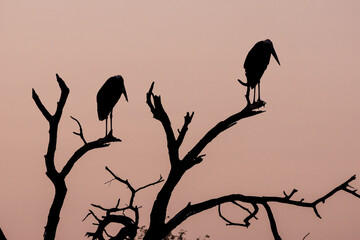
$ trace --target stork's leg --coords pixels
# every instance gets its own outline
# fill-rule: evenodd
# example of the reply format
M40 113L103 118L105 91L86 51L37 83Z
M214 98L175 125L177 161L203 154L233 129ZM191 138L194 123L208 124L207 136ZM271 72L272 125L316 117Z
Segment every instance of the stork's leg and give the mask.
M110 113L110 132L112 132L112 111L114 110L111 110Z
M259 81L258 88L258 101L260 102L261 101L260 96L260 83Z
M256 86L255 84L254 90L253 103L255 103L255 99L256 91Z
M106 127L105 138L107 135L107 127L108 123L107 125L108 119L108 117L106 117Z
M247 101L247 104L250 105L249 95L250 93L250 88L251 87L247 86L247 91L245 96Z

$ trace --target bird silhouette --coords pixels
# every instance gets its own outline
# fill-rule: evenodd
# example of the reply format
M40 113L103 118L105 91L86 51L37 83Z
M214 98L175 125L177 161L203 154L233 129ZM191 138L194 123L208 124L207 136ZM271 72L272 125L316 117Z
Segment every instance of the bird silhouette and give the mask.
M106 128L105 137L108 134L107 129L107 121L110 114L110 129L109 134L112 134L112 119L113 109L116 104L120 98L123 93L126 100L128 102L127 94L125 89L123 77L119 75L115 75L117 76L110 77L104 84L100 89L97 94L97 107L98 117L100 121L106 120Z
M269 39L257 42L249 52L245 60L244 64L245 74L247 78L247 83L242 82L239 78L238 80L242 85L247 86L247 90L246 95L247 103L250 104L249 96L250 94L250 88L254 89L254 93L253 104L255 101L256 85L258 85L258 101L262 101L260 98L260 80L269 63L271 55L272 55L280 66L280 63L272 43Z

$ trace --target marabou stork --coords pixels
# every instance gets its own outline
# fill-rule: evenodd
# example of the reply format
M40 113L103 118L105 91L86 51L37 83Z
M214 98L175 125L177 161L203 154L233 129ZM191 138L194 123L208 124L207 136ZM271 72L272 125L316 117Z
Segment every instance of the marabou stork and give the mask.
M124 81L122 77L123 76L117 75L116 76L110 77L104 84L100 89L97 95L97 107L98 117L100 121L106 120L106 131L105 135L106 137L108 133L107 130L107 123L108 117L110 114L110 129L109 133L112 134L112 117L113 109L116 104L120 98L123 93L126 100L127 102L128 100L127 95L124 84Z
M245 74L247 78L247 83L242 82L240 79L238 80L242 85L247 86L246 98L249 105L250 103L249 96L250 92L250 88L254 89L254 93L253 104L255 100L256 85L258 85L258 101L261 101L260 96L260 80L269 63L271 55L272 55L280 66L280 63L272 43L270 39L265 39L267 40L257 42L249 52L245 60L244 64Z

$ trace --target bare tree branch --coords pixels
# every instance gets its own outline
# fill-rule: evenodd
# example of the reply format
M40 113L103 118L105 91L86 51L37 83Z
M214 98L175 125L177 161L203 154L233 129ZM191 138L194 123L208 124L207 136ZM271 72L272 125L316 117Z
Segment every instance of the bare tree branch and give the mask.
M274 238L274 240L281 240L281 238L278 232L275 219L270 207L266 201L262 203L267 213L270 224L271 230L273 234Z
M229 225L249 226L252 218L256 218L260 205L264 206L270 223L273 234L275 240L281 239L277 229L275 220L269 204L273 202L303 207L312 208L317 217L321 218L316 206L327 199L340 190L347 192L356 197L360 198L357 190L352 188L348 183L355 180L355 175L339 186L335 188L327 194L312 202L307 202L303 199L297 200L292 199L297 191L295 188L289 195L284 191L284 197L269 197L247 196L239 194L233 194L205 201L200 203L194 204L189 203L171 218L167 219L167 208L173 191L185 172L196 164L200 163L205 155L201 153L209 143L215 139L220 133L235 125L238 121L265 112L257 109L266 105L265 101L258 101L252 104L248 104L243 110L230 116L217 124L204 135L182 159L179 158L179 149L183 141L194 114L187 113L184 119L184 123L181 130L178 129L179 137L175 140L171 126L171 122L162 105L160 97L153 93L154 83L152 83L147 95L147 103L155 119L159 120L162 124L167 137L167 142L169 157L171 168L167 179L157 196L153 206L150 218L150 226L144 238L146 240L162 239L175 228L191 216L214 207L218 205L219 216ZM220 205L224 203L232 203L250 214L244 219L244 223L236 223L228 219L222 214ZM249 203L255 208L252 212L237 202Z
M119 209L120 199L117 202L116 206L113 208L105 208L99 205L91 204L94 207L98 208L102 210L106 213L101 220L90 210L89 209L90 213L83 219L85 220L89 215L93 215L99 224L95 232L87 232L86 236L90 237L94 240L98 239L103 240L103 233L107 234L105 229L108 224L113 223L117 223L125 225L120 230L116 237L112 237L109 239L133 239L136 235L138 227L139 221L139 207L134 206L134 201L136 193L146 188L157 184L164 181L161 175L158 180L151 183L145 185L136 189L130 184L128 180L125 180L119 177L112 171L106 166L105 169L115 178L105 183L107 183L116 180L125 185L130 190L131 194L129 204L125 207ZM133 212L135 216L133 219L125 215L125 210L129 210ZM117 215L113 213L123 211L123 215Z
M203 138L201 138L199 142L192 148L184 158L183 161L187 161L192 162L211 141L215 138L222 132L235 125L239 120L253 116L254 116L263 112L265 111L254 111L254 109L251 104L247 106L241 111L235 114L220 122L206 133Z
M92 213L87 215L87 216L92 215L98 222L97 226L98 226L96 231L94 232L87 232L86 235L88 237L92 237L93 240L105 240L103 236L103 232L104 233L110 237L112 237L109 239L132 239L136 236L137 230L137 225L135 225L132 219L126 216L120 215L114 215L108 214L101 219L100 219L90 210L88 210ZM124 225L124 227L120 230L116 236L110 236L106 231L106 227L111 223L116 223Z
M135 190L135 192L137 192L148 187L152 186L164 181L163 177L160 175L159 179L153 182L138 188L138 189Z
M285 196L286 199L290 199L298 190L297 189L293 189L291 193L289 194L291 195L287 195L285 191L283 192Z
M44 106L33 88L33 94L32 96L35 103L45 118L49 123L49 140L47 152L45 156L45 162L47 171L46 174L51 181L54 185L56 189L54 199L49 212L47 224L45 227L44 240L53 240L55 236L60 217L60 213L66 194L67 190L64 179L60 176L55 167L54 158L56 148L57 140L57 134L58 126L65 103L69 93L69 90L63 80L56 74L57 81L61 90L60 98L54 115L52 116Z
M173 130L171 126L171 123L169 118L162 105L161 101L161 97L159 96L154 95L153 92L154 82L153 82L146 96L147 100L146 101L152 113L153 113L153 117L161 122L165 131L168 145L167 145L169 153L170 159L171 164L177 164L179 160L179 156L178 155L179 153L175 143L176 142Z
M128 187L131 192L135 192L135 190L131 185L128 180L123 180L123 179L119 177L115 174L106 166L105 168L114 178L116 180L124 184Z
M185 136L188 129L188 127L191 122L194 115L194 113L193 111L191 115L190 115L188 111L186 115L184 118L184 122L183 126L181 130L178 130L179 135L176 141L178 146L180 147L183 141Z
M55 183L58 173L55 168L54 160L54 156L56 148L57 135L57 131L62 111L69 93L69 90L63 80L56 74L57 81L61 90L61 93L54 116L51 115L41 102L39 98L34 89L33 90L33 99L39 109L49 123L50 130L49 131L49 142L47 152L45 156L45 161L47 170L47 174L51 181Z
M57 73L56 75L57 81L62 93L59 100L58 105L55 112L54 117L55 118L57 122L59 122L67 99L69 93L69 89L66 85L62 78L61 79Z
M320 217L316 209L317 205L322 202L323 203L330 197L334 194L339 191L343 191L348 192L349 183L356 179L355 175L340 185L336 187L327 194L319 198L312 202L304 202L303 200L297 201L289 199L289 196L282 197L262 196L264 197L252 196L247 196L239 194L233 194L213 199L208 200L200 203L194 204L189 203L170 220L167 222L168 228L174 228L191 216L201 212L220 205L224 203L228 203L237 201L252 204L254 207L259 204L263 205L267 212L268 216L272 229L275 240L281 239L277 231L274 218L268 203L274 202L308 208L312 208L317 216ZM230 225L237 225L241 226L241 224L237 224L232 222L228 220L223 216L219 216L223 219L228 223L233 223ZM255 216L258 210L254 210L253 215ZM360 197L350 193L359 199ZM249 214L248 220L251 219ZM351 191L353 192L357 190Z
M35 91L36 90L32 89L32 97L35 103L47 121L50 122L52 121L52 117L51 115L44 106L39 98L39 97Z
M303 240L308 236L310 235L310 232L306 234L303 238Z
M352 194L357 197L360 197L359 195L355 194L353 194L357 191L349 191L348 188L350 187L352 187L348 184L352 181L356 179L356 175L353 175L352 177L347 180L347 181L335 188L330 192L324 196L315 201L313 204L315 207L319 202L325 203L326 200L330 197L337 192L341 190L343 190Z
M254 215L255 216L253 216L256 220L257 218L255 215L258 211L258 208L256 204L252 204L254 208L254 212L252 212L247 208L243 206L235 201L232 202L232 203L237 206L248 212L250 215Z
M101 221L94 213L92 210L89 210L89 212L82 221L84 221L88 218L87 217L91 215L99 222Z
M82 140L84 143L84 144L88 144L87 143L84 137L82 127L79 121L75 118L71 116L70 117L75 121L76 121L79 127L79 133L75 132L73 132L74 134L79 136Z
M61 176L66 177L69 173L74 165L83 155L89 151L94 150L92 149L107 147L112 142L121 142L121 140L112 136L112 135L109 134L103 138L90 142L87 143L78 149L71 157L67 162L63 168L61 172Z
M201 151L217 136L222 132L234 125L240 120L263 112L264 111L253 111L256 107L260 107L264 105L264 103L257 103L257 105L249 105L239 112L220 122L206 133L202 139L188 152L181 161L179 157L179 149L187 132L189 124L191 123L194 113L191 114L187 113L184 118L184 123L181 130L178 130L179 135L177 139L175 139L170 120L162 105L160 96L158 96L153 93L154 83L153 81L147 94L147 99L146 101L153 115L153 117L161 122L167 138L167 144L171 169L167 179L161 190L160 190L154 203L150 218L150 226L144 240L155 239L155 238L159 239L163 238L173 229L171 225L165 224L167 208L172 192L180 180L183 174L189 169L202 161L205 154L201 154ZM177 222L171 219L167 222Z
M0 229L0 240L6 240L5 234L3 232L1 228Z
M49 124L49 140L47 152L45 156L46 174L53 184L55 188L55 195L51 206L49 212L47 223L44 234L44 240L55 240L56 231L60 218L60 213L66 196L67 190L65 179L78 159L79 159L87 152L96 148L106 147L112 142L122 141L116 138L111 135L88 143L85 140L80 122L76 119L72 117L78 124L81 132L75 134L80 136L84 144L84 145L77 150L67 162L61 171L62 172L58 172L55 166L55 160L54 158L56 149L57 141L58 127L66 101L70 91L63 80L56 73L56 78L61 92L55 113L52 116L42 103L39 97L33 88L32 93L32 97L36 105Z
M240 226L247 227L249 226L245 223L246 224L240 223L236 223L229 220L222 215L221 210L221 204L219 204L218 207L218 213L220 218L224 220L227 224L225 225L235 225Z
M253 208L254 206L254 211L252 212L247 208L244 207L238 203L234 201L233 204L239 207L249 213L249 215L242 221L245 223L238 223L231 221L224 216L221 212L221 204L218 205L218 211L220 218L227 222L227 225L230 225L247 227L251 226L249 221L253 218L257 219L256 215L258 212L259 208L257 205L257 204L252 203Z

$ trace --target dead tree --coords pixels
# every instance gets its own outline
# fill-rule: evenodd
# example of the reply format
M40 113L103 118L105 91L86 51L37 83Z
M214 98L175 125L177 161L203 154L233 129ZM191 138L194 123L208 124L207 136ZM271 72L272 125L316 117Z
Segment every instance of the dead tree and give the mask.
M34 89L32 89L32 97L38 108L49 124L49 139L47 151L45 156L46 174L53 184L55 189L55 193L53 201L49 211L47 222L44 233L44 240L55 240L56 231L60 218L60 214L67 192L67 187L65 181L66 176L68 175L76 162L85 154L89 151L97 148L101 148L109 146L111 142L117 142L122 141L115 137L110 133L103 138L89 142L85 140L80 122L76 119L72 117L79 126L79 132L74 132L74 134L79 136L83 142L83 145L74 152L61 170L57 170L55 166L55 160L54 158L56 149L57 141L58 127L67 98L69 94L69 89L61 78L56 74L57 81L61 91L60 99L59 99L55 113L52 116L40 100Z
M105 208L99 205L92 204L93 207L103 210L106 214L101 218L97 217L94 212L90 210L86 217L82 220L84 221L88 216L92 215L96 219L97 223L94 224L98 226L95 232L87 232L86 235L88 237L92 237L92 240L104 240L104 234L108 236L110 240L119 240L134 239L137 234L137 230L139 229L139 215L138 206L134 204L135 196L137 192L144 189L162 182L164 181L161 175L159 179L156 181L143 186L136 189L132 186L128 180L125 180L119 177L115 174L106 166L106 169L114 178L106 183L109 183L114 180L118 181L123 184L130 190L131 194L130 199L128 204L124 207L119 208L120 203L120 199L118 199L116 206L112 208ZM115 223L123 225L123 226L116 235L117 236L112 236L107 233L106 228L110 223ZM130 211L134 216L133 218L126 215L126 213ZM121 215L118 214L120 211Z
M217 207L219 215L228 225L232 225L248 227L251 219L255 218L259 211L259 207L263 207L267 214L273 236L275 240L280 240L281 238L278 232L275 219L271 209L270 203L280 203L309 208L313 209L316 215L320 218L320 214L317 210L317 205L322 202L323 203L334 194L339 191L344 191L351 194L356 197L360 198L360 195L348 184L355 179L355 175L331 191L327 194L312 202L305 202L304 199L296 200L291 199L297 191L295 188L289 195L284 192L284 196L280 197L269 197L247 196L240 194L233 194L211 199L206 201L194 204L190 202L172 217L168 218L167 209L173 191L181 179L185 172L197 164L201 163L205 156L202 152L207 145L221 133L234 125L240 120L257 115L265 111L255 110L264 106L266 102L260 101L248 105L242 110L221 121L206 133L184 157L179 157L179 149L182 144L194 115L194 113L187 113L184 118L184 123L176 138L169 118L162 105L160 96L153 94L154 83L153 82L147 94L147 103L155 119L161 123L166 135L167 143L168 155L171 167L167 178L162 188L158 193L153 205L150 217L149 229L145 235L144 240L159 240L163 239L174 229L191 216L212 208ZM225 203L231 203L247 212L248 216L240 223L233 222L227 219L221 212L221 205ZM246 203L252 205L253 209L246 208L240 203Z

